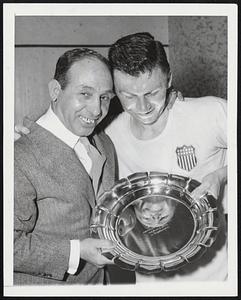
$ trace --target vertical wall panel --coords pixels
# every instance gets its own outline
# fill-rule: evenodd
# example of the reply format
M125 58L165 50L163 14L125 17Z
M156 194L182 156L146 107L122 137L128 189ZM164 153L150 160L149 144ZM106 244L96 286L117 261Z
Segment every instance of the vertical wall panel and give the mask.
M173 77L174 85L188 97L195 97L208 95L212 95L227 98L227 17L211 17L207 16L195 17L182 17L169 17L168 23L169 25L169 48L170 62L173 73Z

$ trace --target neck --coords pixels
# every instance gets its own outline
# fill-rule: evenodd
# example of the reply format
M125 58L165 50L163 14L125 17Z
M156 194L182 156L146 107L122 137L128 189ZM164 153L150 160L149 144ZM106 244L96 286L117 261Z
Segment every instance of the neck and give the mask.
M152 139L158 136L162 133L166 126L168 119L169 114L169 110L165 109L164 111L156 122L152 124L148 124L146 125L135 119L131 117L130 122L130 126L132 134L138 139L143 140L147 140Z

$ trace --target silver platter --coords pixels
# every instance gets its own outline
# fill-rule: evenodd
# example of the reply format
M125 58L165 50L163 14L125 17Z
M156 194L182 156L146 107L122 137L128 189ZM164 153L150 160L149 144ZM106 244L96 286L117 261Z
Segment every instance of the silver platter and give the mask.
M129 176L118 181L111 190L104 193L99 200L99 204L96 207L94 222L91 227L93 236L114 241L117 245L112 251L103 253L106 257L114 261L115 264L124 269L136 271L147 274L175 270L201 257L208 247L211 247L216 238L218 227L218 215L215 198L208 194L204 195L198 202L191 197L191 193L200 183L193 179L177 175L157 172L151 172L149 173L136 173Z

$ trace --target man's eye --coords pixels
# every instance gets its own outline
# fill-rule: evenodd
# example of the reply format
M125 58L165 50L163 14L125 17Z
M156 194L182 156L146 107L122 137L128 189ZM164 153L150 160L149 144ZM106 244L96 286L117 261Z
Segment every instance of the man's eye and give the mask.
M103 95L100 97L101 101L109 101L110 100L110 96L108 95Z
M80 95L86 97L91 97L91 94L87 92L81 92Z
M147 221L150 220L150 216L144 215L142 213L142 219Z
M152 97L158 94L159 91L156 91L146 94L146 97Z
M142 217L143 220L147 222L151 221L152 220L148 217Z
M132 99L133 97L134 96L130 95L123 94L123 96L127 99Z

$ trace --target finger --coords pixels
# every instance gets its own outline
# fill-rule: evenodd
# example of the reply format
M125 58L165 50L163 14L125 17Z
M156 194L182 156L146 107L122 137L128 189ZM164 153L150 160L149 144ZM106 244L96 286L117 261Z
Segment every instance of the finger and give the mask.
M14 131L16 132L20 131L18 129L18 125L15 125L14 127Z
M177 93L178 100L182 101L186 101L185 100L181 92L179 90Z
M102 254L107 253L113 250L113 248L114 250L116 246L112 247L104 248L98 248L98 251Z
M114 262L110 259L105 256L105 253L102 254L100 251L100 249L98 249L96 254L95 257L96 265L101 266L108 264L113 264Z
M203 197L207 195L207 194L211 195L216 198L217 198L217 194L215 189L212 189L212 186L209 185L211 184L203 183L192 192L191 195L194 199L194 200L198 200Z
M21 132L23 126L19 124L15 125L14 128L15 132L19 132L17 133Z
M201 186L197 188L191 193L192 198L197 201L198 200L203 197L206 193L207 192L205 188Z
M14 141L17 141L21 136L19 133L15 132L14 133Z
M26 134L30 133L30 130L26 127L22 127L22 133Z
M113 264L115 263L111 260L107 258L103 255L100 255L99 259L98 257L98 265L103 265L101 266L109 264Z
M102 250L105 249L112 249L116 247L116 243L112 241L103 239L96 240L97 242L97 248L101 248Z
M30 133L30 130L26 127L22 125L18 124L17 126L16 124L14 128L15 132L20 133L26 134Z

